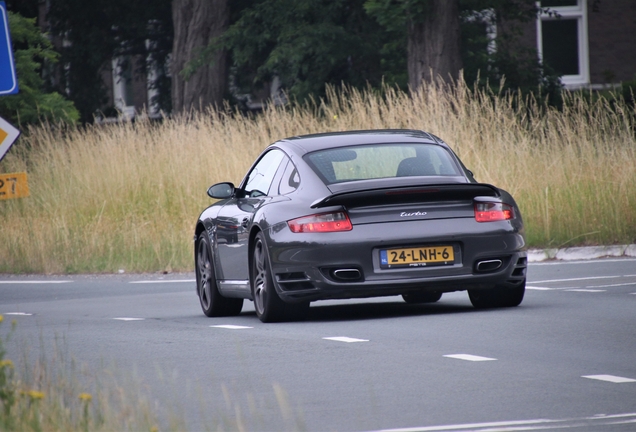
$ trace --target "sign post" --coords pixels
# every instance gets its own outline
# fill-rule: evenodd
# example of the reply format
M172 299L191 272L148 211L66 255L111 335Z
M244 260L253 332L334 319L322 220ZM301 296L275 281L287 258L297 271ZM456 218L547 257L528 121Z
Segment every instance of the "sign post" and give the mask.
M12 46L11 41L8 22L8 15L5 3L4 1L0 1L0 95L18 94L18 84L12 50Z
M13 55L8 20L8 14L5 2L0 0L0 96L9 95L18 93L18 84ZM23 171L22 173L0 174L0 200L24 197L28 196L29 192L27 178L27 174ZM0 117L0 162L21 133L20 131L5 120Z

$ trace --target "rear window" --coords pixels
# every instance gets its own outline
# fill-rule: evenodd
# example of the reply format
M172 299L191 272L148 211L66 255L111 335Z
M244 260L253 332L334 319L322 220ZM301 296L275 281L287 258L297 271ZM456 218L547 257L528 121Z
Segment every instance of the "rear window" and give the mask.
M304 158L327 184L351 181L395 177L420 176L455 176L462 175L448 151L440 146L428 144L381 144L353 146L319 151L307 154Z

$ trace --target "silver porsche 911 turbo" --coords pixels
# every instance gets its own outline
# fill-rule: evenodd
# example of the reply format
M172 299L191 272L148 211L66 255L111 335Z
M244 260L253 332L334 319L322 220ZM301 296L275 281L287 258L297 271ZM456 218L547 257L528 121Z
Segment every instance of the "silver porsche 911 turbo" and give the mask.
M408 303L437 302L445 292L466 290L473 305L478 308L513 307L522 303L525 291L527 256L522 218L517 204L509 193L489 184L479 183L445 142L430 133L412 130L370 130L296 136L278 141L266 148L254 163L238 187L228 181L209 187L208 196L219 200L203 211L197 221L194 240L197 291L204 314L208 316L228 316L240 314L244 299L253 300L257 316L264 322L302 319L307 313L311 301L399 295Z

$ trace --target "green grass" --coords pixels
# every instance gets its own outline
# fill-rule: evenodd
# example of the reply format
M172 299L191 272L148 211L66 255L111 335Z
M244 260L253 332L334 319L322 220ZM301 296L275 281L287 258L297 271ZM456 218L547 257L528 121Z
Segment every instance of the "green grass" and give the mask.
M389 89L382 94L345 89L331 90L326 100L311 104L267 109L262 115L251 117L208 111L157 123L143 122L90 127L72 130L41 127L29 129L0 165L0 172L28 171L31 197L0 202L0 273L58 273L188 271L193 270L192 245L193 226L200 211L211 203L205 192L210 184L221 181L239 182L252 160L272 141L293 135L329 131L389 128L423 129L441 137L453 147L478 180L505 188L517 198L523 214L530 247L548 247L632 243L636 241L636 150L634 109L601 97L593 101L573 93L562 111L548 109L536 102L472 91L463 85L450 90L426 85L416 96Z

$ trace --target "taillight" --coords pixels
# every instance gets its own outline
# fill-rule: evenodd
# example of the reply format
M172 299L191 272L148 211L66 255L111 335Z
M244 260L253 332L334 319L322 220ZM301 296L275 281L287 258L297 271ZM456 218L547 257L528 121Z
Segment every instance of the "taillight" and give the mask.
M333 212L306 216L288 221L288 225L292 232L296 233L317 232L328 232L347 231L352 230L352 225L346 212Z
M488 222L514 219L514 211L512 206L501 202L475 202L474 208L475 214L475 218L477 222Z

